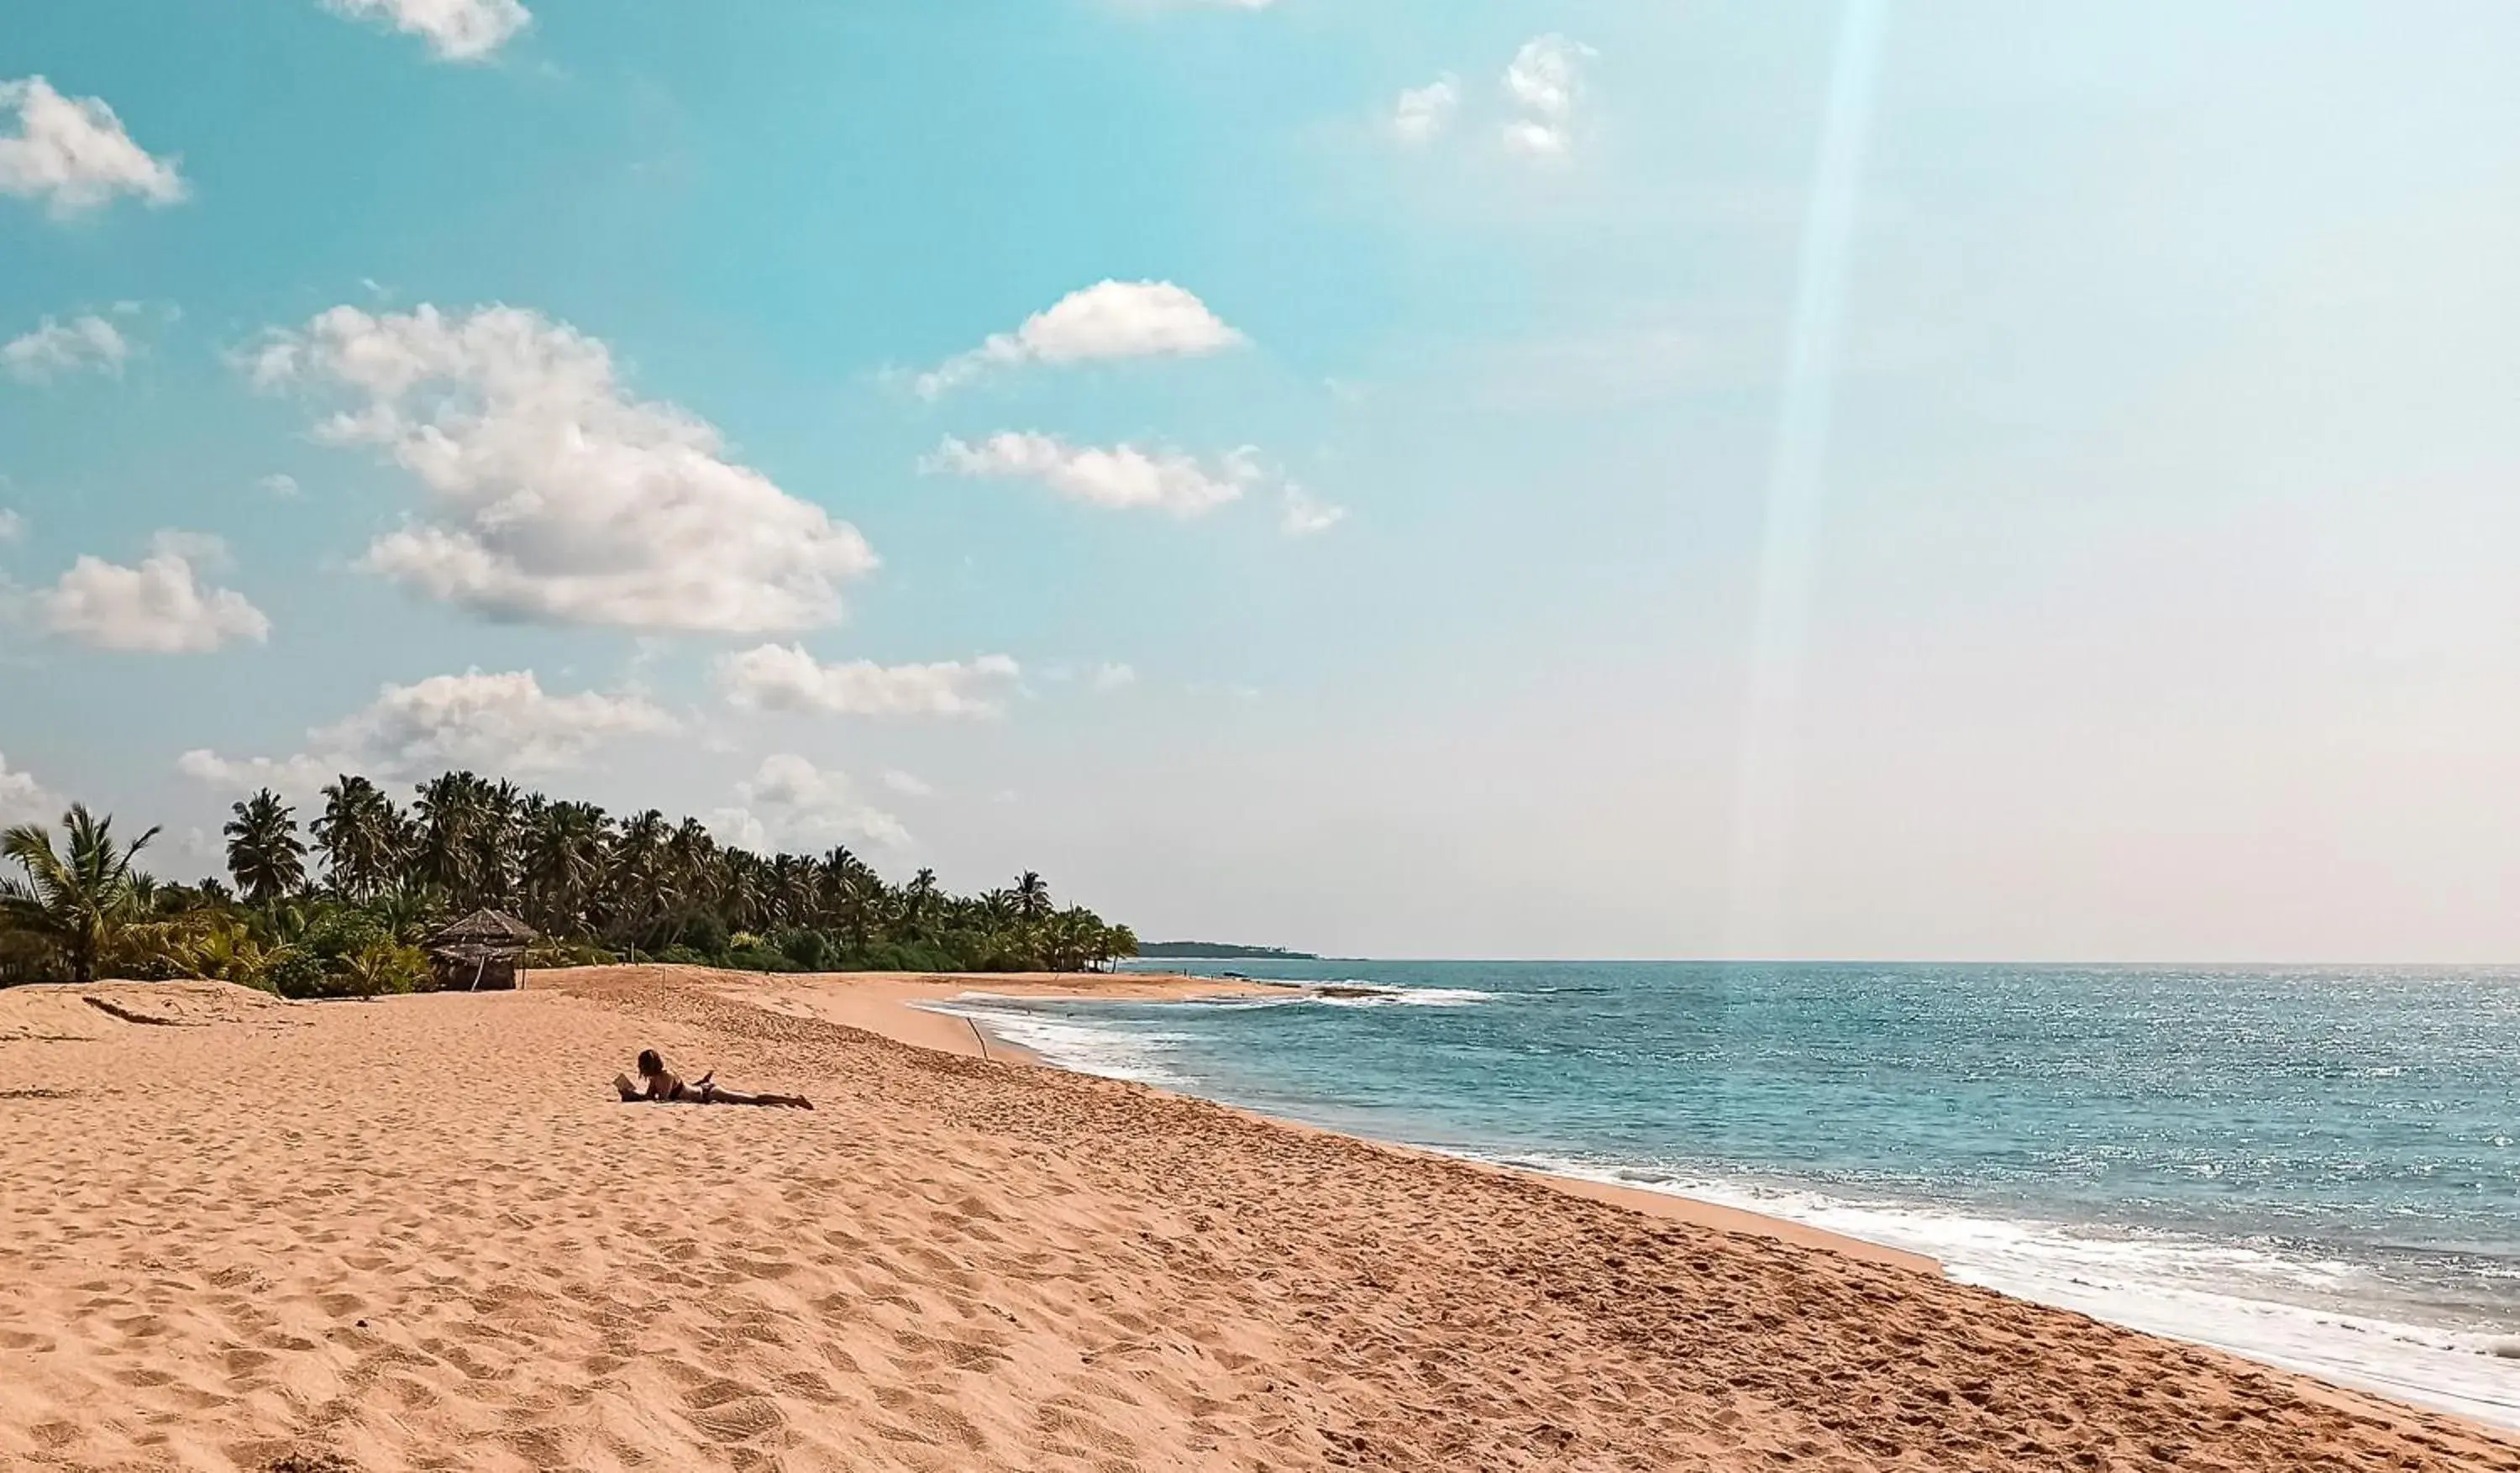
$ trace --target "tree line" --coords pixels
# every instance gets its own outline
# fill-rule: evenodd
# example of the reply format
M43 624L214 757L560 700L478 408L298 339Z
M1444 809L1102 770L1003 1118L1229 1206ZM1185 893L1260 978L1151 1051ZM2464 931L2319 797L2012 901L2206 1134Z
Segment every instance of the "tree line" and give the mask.
M237 803L224 829L228 882L160 882L137 864L159 830L118 840L111 821L75 804L62 820L61 843L42 826L19 826L0 836L0 858L16 862L23 877L0 878L0 982L193 976L235 981L294 996L369 995L427 986L426 935L447 920L486 907L515 915L542 934L526 964L544 966L650 960L753 970L1081 971L1137 954L1136 936L1080 906L1058 907L1041 875L1027 870L1007 886L973 895L947 894L927 868L896 885L843 846L819 855L760 854L719 843L700 822L651 810L624 816L457 771L420 784L406 806L364 777L344 775L322 790L322 808L302 829L295 809L268 788Z

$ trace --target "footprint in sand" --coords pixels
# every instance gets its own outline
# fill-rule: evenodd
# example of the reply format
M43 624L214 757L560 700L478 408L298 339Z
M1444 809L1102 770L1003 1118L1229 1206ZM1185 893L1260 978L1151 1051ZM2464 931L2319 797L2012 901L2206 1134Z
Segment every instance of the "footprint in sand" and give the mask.
M717 1378L685 1393L686 1418L713 1441L721 1444L746 1442L780 1429L786 1420L775 1404L761 1390L729 1380Z
M231 1376L240 1377L247 1376L272 1363L276 1357L263 1351L248 1349L236 1349L226 1353L222 1359L222 1363Z

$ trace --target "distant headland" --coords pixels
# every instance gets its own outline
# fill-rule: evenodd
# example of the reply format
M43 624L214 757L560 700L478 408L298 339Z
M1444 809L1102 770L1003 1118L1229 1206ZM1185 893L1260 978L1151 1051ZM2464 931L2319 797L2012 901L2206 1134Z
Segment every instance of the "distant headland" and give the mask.
M1310 960L1321 960L1317 955L1273 947L1186 940L1140 943L1137 955L1143 959L1266 959Z

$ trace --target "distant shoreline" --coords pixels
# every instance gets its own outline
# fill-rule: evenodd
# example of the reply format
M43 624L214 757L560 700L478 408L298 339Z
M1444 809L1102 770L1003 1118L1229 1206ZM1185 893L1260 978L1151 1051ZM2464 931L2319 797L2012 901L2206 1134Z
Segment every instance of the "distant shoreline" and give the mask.
M1138 960L1320 960L1325 959L1318 955L1280 948L1200 941L1170 941L1140 944L1136 955Z

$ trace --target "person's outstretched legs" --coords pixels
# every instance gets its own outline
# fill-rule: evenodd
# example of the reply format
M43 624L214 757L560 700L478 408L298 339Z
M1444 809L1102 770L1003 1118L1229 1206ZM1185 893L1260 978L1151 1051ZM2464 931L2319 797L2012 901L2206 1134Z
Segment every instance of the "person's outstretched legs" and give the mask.
M729 1090L712 1084L706 1087L701 1098L703 1103L769 1106L813 1109L810 1100L803 1096L772 1094L752 1094Z

